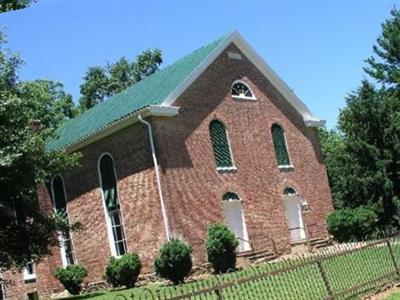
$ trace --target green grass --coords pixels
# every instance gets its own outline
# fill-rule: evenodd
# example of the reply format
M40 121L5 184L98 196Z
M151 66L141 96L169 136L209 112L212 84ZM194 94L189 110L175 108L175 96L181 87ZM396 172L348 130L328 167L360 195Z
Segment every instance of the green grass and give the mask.
M312 263L277 274L265 276L260 279L244 283L237 283L221 290L223 299L287 299L302 300L323 299L327 297L328 292L317 264ZM330 288L333 293L339 293L345 290L377 278L389 272L394 272L394 267L387 246L379 246L361 250L337 257L324 259L321 266L326 273ZM153 284L128 290L110 291L83 296L74 297L74 300L81 299L100 300L107 299L123 300L125 296L128 299L153 299L151 294L158 295L158 299L166 299L176 296L215 286L217 283L222 284L252 277L258 274L266 272L272 272L280 269L298 265L310 260L305 258L296 260L268 263L231 273L215 276L177 286L164 286ZM378 281L343 295L342 299L356 298L382 284L394 281L397 275L393 274ZM190 298L210 300L217 299L217 295L213 292ZM396 258L400 264L400 245L396 244L393 248Z
M400 300L400 293L397 293L393 294L386 298L386 300Z

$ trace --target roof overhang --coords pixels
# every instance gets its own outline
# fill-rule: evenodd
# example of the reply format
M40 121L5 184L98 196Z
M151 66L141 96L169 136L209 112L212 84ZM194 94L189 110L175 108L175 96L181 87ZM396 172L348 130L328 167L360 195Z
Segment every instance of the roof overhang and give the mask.
M179 107L175 106L168 106L150 105L134 112L101 128L95 132L78 140L76 143L70 144L61 149L69 153L71 153L83 148L84 147L108 136L139 121L138 117L139 115L143 118L152 117L150 116L159 117L173 117L179 114Z
M294 93L286 84L272 69L264 60L244 39L237 31L235 31L227 37L225 41L210 53L208 57L165 99L161 105L168 107L173 104L184 91L205 71L226 48L233 42L240 50L259 70L271 83L279 92L294 108L302 117L306 127L319 127L324 126L326 120L322 120L313 115L311 111L306 106Z

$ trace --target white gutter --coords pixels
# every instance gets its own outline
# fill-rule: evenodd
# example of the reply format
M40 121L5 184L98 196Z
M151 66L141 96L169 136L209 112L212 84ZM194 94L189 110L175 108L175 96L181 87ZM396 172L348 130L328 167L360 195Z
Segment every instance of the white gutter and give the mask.
M165 117L172 117L177 115L179 111L179 107L173 106L168 107L164 106L156 105L151 105L126 116L114 122L103 127L87 136L82 137L77 141L73 144L67 145L63 148L67 153L71 153L79 150L84 147L89 145L96 141L106 137L116 132L133 124L138 121L138 115L140 114L144 117L150 116Z
M164 202L159 171L159 167L158 163L155 149L153 136L151 124L147 121L145 121L142 117L140 113L138 116L139 121L147 126L149 136L150 144L155 171L156 173L156 178L159 196L163 220L167 239L168 242L170 239L170 235L168 218L166 212Z

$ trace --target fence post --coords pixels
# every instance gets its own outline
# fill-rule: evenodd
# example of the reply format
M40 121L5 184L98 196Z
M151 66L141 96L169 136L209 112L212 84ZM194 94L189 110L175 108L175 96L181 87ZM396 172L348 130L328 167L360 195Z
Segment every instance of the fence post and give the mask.
M397 263L396 262L396 261L391 244L388 237L387 239L386 237L386 242L389 252L390 255L398 278L400 278L400 271Z
M223 298L221 290L219 286L220 285L216 285L216 289L214 290L217 297L217 300L223 300Z
M316 260L317 266L322 278L326 289L328 293L328 298L326 299L334 299L334 295L331 287L329 283L328 278L322 264L322 261L320 257L317 257Z

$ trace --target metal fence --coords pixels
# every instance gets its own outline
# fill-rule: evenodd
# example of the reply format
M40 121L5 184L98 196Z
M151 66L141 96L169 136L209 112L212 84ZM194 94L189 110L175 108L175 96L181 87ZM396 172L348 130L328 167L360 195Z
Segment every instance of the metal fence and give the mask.
M162 300L197 299L217 300L228 299L293 299L297 300L328 299L354 299L380 288L384 285L400 280L400 237L394 237L370 242L353 243L328 247L318 253L285 260L279 260L272 263L265 263L227 274L210 276L206 278L181 285L149 288L139 288L120 293L113 298L116 300L139 299L158 299Z

